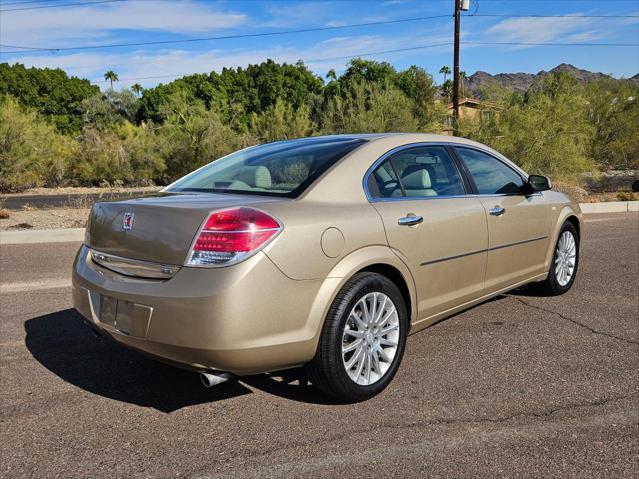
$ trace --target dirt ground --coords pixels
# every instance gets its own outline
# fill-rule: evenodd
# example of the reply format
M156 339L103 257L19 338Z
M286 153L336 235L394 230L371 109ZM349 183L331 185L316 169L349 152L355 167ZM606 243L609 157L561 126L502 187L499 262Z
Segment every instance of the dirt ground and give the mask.
M7 218L0 218L0 231L15 230L36 229L76 228L85 226L89 213L89 208L67 208L63 209L58 209L8 210L2 210L10 216Z

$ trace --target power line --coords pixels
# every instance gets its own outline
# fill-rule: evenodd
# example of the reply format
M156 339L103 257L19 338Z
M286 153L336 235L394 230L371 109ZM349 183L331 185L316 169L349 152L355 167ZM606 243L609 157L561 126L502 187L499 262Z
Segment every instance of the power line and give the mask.
M0 6L13 5L31 4L38 3L52 3L61 1L63 0L27 0L25 1L20 1L8 2L0 1Z
M32 10L54 8L67 7L89 5L111 3L128 1L130 0L95 0L97 1L86 2L72 3L58 4L38 6L25 7L6 9L0 9L0 13L19 11Z
M613 19L622 18L639 18L639 15L583 15L567 14L547 15L527 14L523 15L515 14L468 14L463 17L487 17L510 18L595 18L602 19L609 18Z
M334 26L320 27L274 32L269 32L220 36L188 39L176 40L169 40L145 42L137 42L101 45L88 45L72 47L48 48L20 46L14 46L10 47L24 49L23 51L14 51L2 52L6 54L13 53L22 53L42 51L48 51L53 52L77 50L100 49L139 46L162 45L171 44L190 43L221 40L275 36L302 33L337 30L360 27L380 25L386 25L429 20L443 18L452 18L451 14L441 15L422 17L416 17L403 19Z
M582 46L605 47L639 47L639 43L592 43L572 42L562 43L556 42L538 43L516 42L493 42L471 41L463 41L462 44L473 45L490 45L513 46Z

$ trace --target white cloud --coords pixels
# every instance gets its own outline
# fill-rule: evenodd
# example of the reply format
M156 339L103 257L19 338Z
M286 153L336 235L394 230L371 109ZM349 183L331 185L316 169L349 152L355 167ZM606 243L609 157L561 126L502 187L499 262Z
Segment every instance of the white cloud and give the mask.
M512 18L504 20L489 28L487 32L493 41L506 42L537 43L546 43L560 40L569 34L587 34L585 30L593 25L593 19L573 17L571 18Z
M208 5L189 1L177 2L151 1L141 2L122 2L92 6L71 7L9 12L0 15L0 41L4 44L34 46L72 46L77 39L83 39L83 43L88 43L88 39L106 42L114 31L131 30L181 33L186 34L202 33L231 28L246 23L248 17L241 13L221 11Z

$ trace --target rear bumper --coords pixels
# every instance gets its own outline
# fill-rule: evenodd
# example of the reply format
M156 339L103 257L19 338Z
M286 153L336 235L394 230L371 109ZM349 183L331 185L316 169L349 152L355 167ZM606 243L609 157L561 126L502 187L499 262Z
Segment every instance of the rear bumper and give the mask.
M251 374L287 368L308 362L315 354L321 321L310 313L323 281L295 281L286 276L261 252L242 263L226 268L199 268L183 267L169 280L149 280L128 277L104 268L93 262L86 246L82 246L75 260L73 270L73 300L75 308L88 320L93 328L107 333L120 343L177 365L199 371L215 369L240 374Z

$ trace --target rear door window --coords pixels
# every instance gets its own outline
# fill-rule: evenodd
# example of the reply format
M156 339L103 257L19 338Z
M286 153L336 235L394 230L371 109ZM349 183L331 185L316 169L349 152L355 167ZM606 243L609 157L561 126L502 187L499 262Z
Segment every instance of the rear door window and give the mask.
M460 173L445 147L439 146L420 146L404 149L392 155L377 168L370 177L374 179L375 184L371 189L369 180L369 188L372 193L375 189L378 194L373 196L384 198L391 197L431 197L464 195L465 191Z

